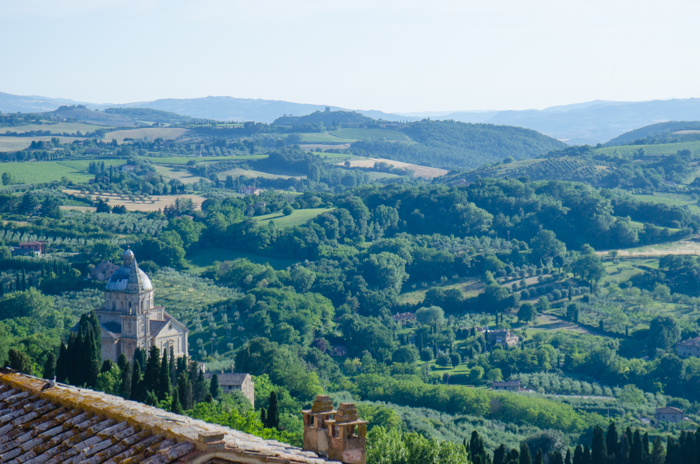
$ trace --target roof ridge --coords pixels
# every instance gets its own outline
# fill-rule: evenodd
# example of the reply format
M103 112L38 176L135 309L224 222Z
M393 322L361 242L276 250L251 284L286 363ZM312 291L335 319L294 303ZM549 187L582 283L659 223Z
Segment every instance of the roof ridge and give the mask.
M61 408L79 410L72 417L85 413L91 413L104 419L114 421L114 425L125 423L121 431L131 427L149 431L153 435L161 435L167 440L174 441L166 449L156 448L152 444L146 449L134 451L124 462L162 463L179 462L191 462L183 458L195 452L198 461L205 462L204 457L214 455L223 462L243 462L259 463L277 461L293 464L305 464L338 463L319 456L311 452L272 440L268 440L218 425L209 423L97 391L57 383L53 385L44 380L8 369L0 369L0 410L5 410L8 404L15 406L24 400L33 405L45 400ZM115 446L126 446L122 441L110 445L98 437L98 431L70 444L74 448L83 447L70 457L92 462L92 458L88 461L86 452L92 456L99 456L107 449L115 451ZM29 417L32 408L20 407L21 417ZM126 447L119 456L143 442L139 441ZM107 447L97 452L94 447ZM45 437L45 443L49 442L53 437ZM105 460L112 463L113 455ZM0 437L7 433L0 431Z

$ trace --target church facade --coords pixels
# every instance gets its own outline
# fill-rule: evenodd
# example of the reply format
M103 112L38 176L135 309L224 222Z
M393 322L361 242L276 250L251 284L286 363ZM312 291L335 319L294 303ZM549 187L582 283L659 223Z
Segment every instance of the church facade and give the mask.
M124 253L122 266L113 273L106 284L104 306L96 311L101 328L102 350L103 361L109 359L116 363L121 354L125 354L128 360L132 361L137 347L148 351L152 345L177 357L188 355L188 329L164 310L164 306L154 306L154 288L148 276L138 266L133 252L128 248Z

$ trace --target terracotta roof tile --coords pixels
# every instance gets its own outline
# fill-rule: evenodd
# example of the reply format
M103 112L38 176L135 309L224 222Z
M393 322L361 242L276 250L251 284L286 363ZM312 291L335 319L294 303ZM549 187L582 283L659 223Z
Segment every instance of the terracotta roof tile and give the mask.
M0 462L31 464L68 464L73 463L96 464L161 464L197 462L208 462L215 458L222 463L230 462L304 464L339 464L312 453L272 440L266 440L221 426L210 424L110 395L60 384L48 386L46 381L13 372L7 369L0 369Z

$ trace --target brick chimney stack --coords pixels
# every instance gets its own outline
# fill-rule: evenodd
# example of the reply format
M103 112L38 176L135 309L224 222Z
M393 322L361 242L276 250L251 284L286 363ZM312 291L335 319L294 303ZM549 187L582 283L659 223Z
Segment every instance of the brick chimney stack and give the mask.
M332 403L329 397L324 395L318 395L312 406L311 410L302 411L304 419L304 428L303 449L315 452L346 464L366 464L366 433L368 421L360 421L354 403L341 403L337 411L333 409Z

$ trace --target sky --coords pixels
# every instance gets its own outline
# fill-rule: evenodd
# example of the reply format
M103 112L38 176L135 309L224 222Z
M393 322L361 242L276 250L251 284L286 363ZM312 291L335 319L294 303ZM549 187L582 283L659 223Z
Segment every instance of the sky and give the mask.
M700 43L700 0L422 0L346 0L0 0L0 92L22 95L37 95L98 103L123 103L168 98L223 96L280 100L395 112L531 109L595 100L638 101L660 99L700 97L700 62L696 45Z

